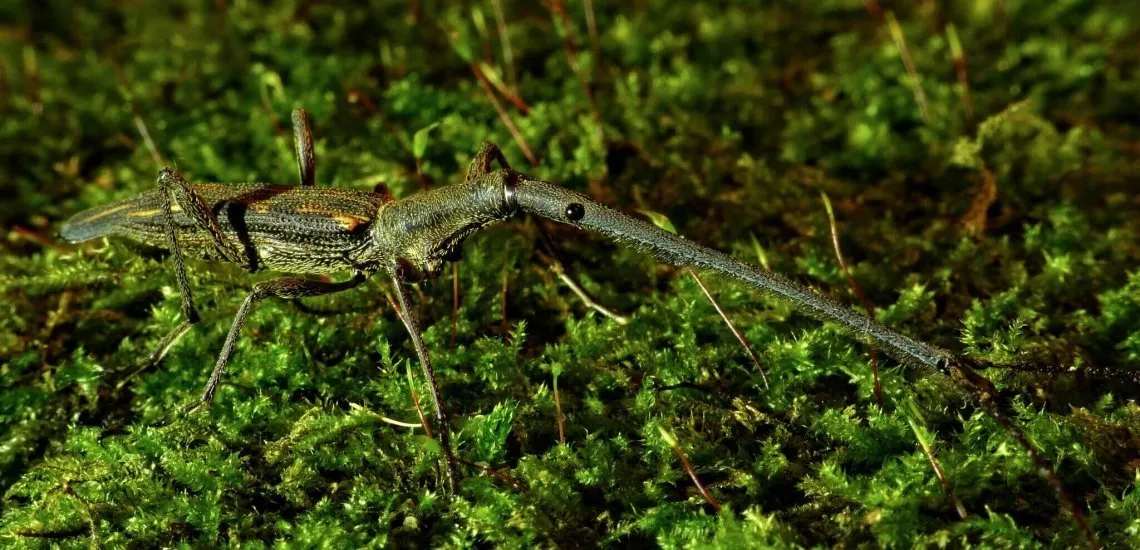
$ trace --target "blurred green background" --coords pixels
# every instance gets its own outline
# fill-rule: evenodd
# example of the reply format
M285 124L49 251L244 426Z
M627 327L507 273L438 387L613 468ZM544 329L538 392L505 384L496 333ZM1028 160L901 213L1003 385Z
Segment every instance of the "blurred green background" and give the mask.
M482 140L498 142L513 165L622 209L665 213L686 237L794 277L847 303L859 303L837 262L821 191L831 197L845 260L882 321L918 338L993 361L1031 366L987 371L1011 402L1011 414L1052 464L1103 544L1140 546L1140 412L1136 380L1140 365L1140 201L1135 175L1140 164L1140 5L1133 1L1058 0L674 2L669 0L597 1L219 2L6 2L0 5L0 389L0 538L4 546L559 546L1058 546L1082 545L1084 536L1014 440L946 377L881 360L884 408L876 401L867 344L732 283L709 276L710 289L753 345L771 380L770 388L689 274L566 227L550 227L576 277L599 302L630 317L625 327L584 307L548 267L532 220L501 225L472 239L458 271L459 304L453 344L451 277L419 285L416 297L463 459L470 461L460 494L448 498L438 480L439 448L419 429L389 424L389 418L418 425L410 388L426 393L412 349L388 302L386 280L309 304L338 313L312 316L287 303L267 301L249 318L233 364L212 410L187 416L176 413L200 393L238 304L258 279L233 266L191 261L192 284L207 321L184 337L159 366L139 372L137 364L178 321L179 297L163 254L114 239L72 246L54 236L62 220L81 210L150 189L161 165L172 164L194 181L296 182L288 113L300 105L310 110L317 139L318 185L369 190L383 182L397 198L459 180ZM962 520L931 466L922 444L929 444L966 516ZM697 492L669 439L682 449L720 511Z

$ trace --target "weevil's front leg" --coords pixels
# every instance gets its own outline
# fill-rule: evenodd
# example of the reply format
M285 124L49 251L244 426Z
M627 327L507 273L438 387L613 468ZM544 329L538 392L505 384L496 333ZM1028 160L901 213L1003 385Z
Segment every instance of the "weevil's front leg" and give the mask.
M447 413L440 396L438 385L426 347L424 343L404 285L404 279L398 267L393 266L388 269L393 281L399 307L402 311L401 318L411 338L425 376L428 381L438 424L439 440L445 456L446 466L446 475L448 484L452 491L457 490L459 475L455 457L451 446Z
M292 111L292 123L293 127L295 151L297 162L300 184L302 186L315 186L315 174L316 166L313 136L307 111L297 108Z
M484 175L490 172L492 163L497 160L502 168L509 170L510 167L500 148L490 141L484 141L480 149L476 154L470 165L466 178L468 180Z
M366 275L358 272L351 280L343 282L331 282L294 278L281 278L257 283L248 297L244 300L237 313L206 387L200 399L199 405L207 405L211 403L226 367L230 363L244 321L255 306L262 300L269 297L292 299L333 293L353 288L366 280Z

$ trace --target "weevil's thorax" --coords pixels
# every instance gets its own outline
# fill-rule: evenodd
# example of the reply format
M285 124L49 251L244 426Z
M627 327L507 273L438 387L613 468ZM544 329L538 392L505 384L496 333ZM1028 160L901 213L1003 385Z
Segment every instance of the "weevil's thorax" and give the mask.
M379 209L371 231L374 249L373 256L384 262L395 261L409 279L433 278L438 276L447 262L460 260L462 246L466 238L483 227L511 216L517 208L514 199L513 186L523 175L509 170L500 170L463 182L422 192L402 200L386 203Z

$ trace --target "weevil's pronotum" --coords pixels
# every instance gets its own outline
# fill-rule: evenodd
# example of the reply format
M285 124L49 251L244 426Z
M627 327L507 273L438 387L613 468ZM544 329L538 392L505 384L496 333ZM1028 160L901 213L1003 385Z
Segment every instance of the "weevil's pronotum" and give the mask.
M77 214L63 226L62 236L74 242L115 234L171 249L181 298L183 319L151 356L156 359L199 318L186 277L184 256L232 262L249 269L328 275L351 273L351 278L337 283L288 276L258 283L239 308L199 403L209 404L232 356L244 320L260 300L271 297L290 299L333 293L353 288L380 271L393 278L397 303L430 387L449 486L454 487L459 476L449 438L448 418L405 286L407 280L437 277L447 262L458 261L464 240L477 230L518 213L527 213L592 231L651 254L661 261L715 272L792 302L802 311L871 338L875 344L903 363L930 367L948 375L976 396L1026 448L1085 531L1088 527L1049 466L994 403L995 387L976 370L985 363L908 337L798 283L673 234L591 200L586 196L512 170L498 147L488 141L474 157L464 182L425 191L397 202L371 192L316 187L312 137L305 111L295 110L293 119L300 185L189 183L169 167L160 172L156 190ZM496 160L502 168L491 169Z

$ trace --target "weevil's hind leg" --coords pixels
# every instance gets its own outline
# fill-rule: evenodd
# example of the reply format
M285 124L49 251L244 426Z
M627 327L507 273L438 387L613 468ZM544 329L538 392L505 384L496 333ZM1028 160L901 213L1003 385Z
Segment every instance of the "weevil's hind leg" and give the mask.
M299 178L301 186L315 186L315 180L316 162L313 136L307 111L301 108L297 108L292 111L292 119L294 142Z
M436 378L412 308L404 284L404 280L397 267L393 266L389 269L401 313L401 318L411 338L425 376L428 381L438 424L439 440L445 456L447 481L450 488L453 492L457 490L459 475L455 457L451 446L447 412L442 402Z
M236 315L206 387L199 401L191 409L211 404L226 367L231 361L243 323L254 307L263 299L270 297L290 299L327 294L346 290L357 286L366 280L366 276L358 272L352 280L341 282L331 282L294 278L281 278L257 283L250 294L242 303Z
M476 154L469 167L466 178L469 180L486 174L490 172L492 163L497 160L502 168L509 170L510 166L500 148L490 141L484 141L480 149Z

